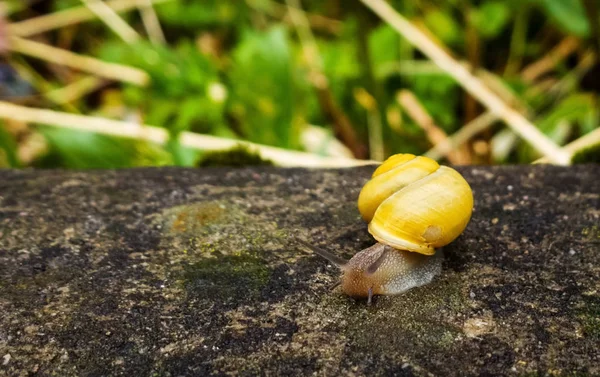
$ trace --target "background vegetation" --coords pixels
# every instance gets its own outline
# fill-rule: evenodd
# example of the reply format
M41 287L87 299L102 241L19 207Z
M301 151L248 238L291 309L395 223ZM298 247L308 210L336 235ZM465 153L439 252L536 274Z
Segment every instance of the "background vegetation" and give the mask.
M0 70L0 101L20 105L9 114L0 110L0 167L112 168L168 165L197 166L204 150L216 149L211 142L180 144L178 137L185 131L324 155L357 159L381 159L400 151L428 155L454 163L530 163L542 157L533 143L524 141L464 90L462 86L365 5L370 1L176 0L156 1L150 8L151 0L120 1L139 5L117 12L126 26L120 33L112 14L80 20L62 10L86 9L94 0L5 1L0 44L4 55ZM600 123L598 96L600 92L600 6L596 0L395 0L388 3L458 62L462 62L487 87L512 108L522 114L555 143L564 146L587 134L590 141L577 148L574 161L599 161L597 136ZM138 138L123 138L54 124L45 127L46 117L35 121L20 116L21 106L157 126L168 131L166 143L158 144ZM25 43L32 41L147 72L149 83L107 77L92 69L77 68L74 58L67 65L52 60L58 55ZM23 31L27 21L48 15L59 17L63 24L44 31L39 21L33 24L34 31ZM441 152L430 149L460 137L461 129L468 135L462 144Z

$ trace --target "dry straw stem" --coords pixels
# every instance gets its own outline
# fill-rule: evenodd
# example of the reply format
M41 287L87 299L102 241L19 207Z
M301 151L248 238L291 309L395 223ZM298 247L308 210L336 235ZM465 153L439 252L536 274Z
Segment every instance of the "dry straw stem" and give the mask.
M165 144L169 139L168 130L157 127L101 118L66 113L50 110L26 107L0 101L0 118L9 119L24 122L41 124L81 131L91 132L118 137L149 141L159 144ZM179 141L183 146L208 151L223 150L232 148L238 145L243 145L257 151L263 158L270 159L280 166L293 167L344 167L359 166L378 163L374 161L361 160L339 157L325 157L303 152L299 152L247 142L187 132L182 132L179 136Z
M150 80L149 75L144 71L135 68L113 63L109 63L90 57L80 55L69 51L44 44L16 37L9 37L9 50L57 64L64 65L77 70L88 72L97 76L119 81L131 83L137 85L144 86L148 84Z
M437 145L443 144L448 145L450 144L448 136L440 127L436 125L433 119L414 94L408 90L400 90L396 97L397 101L407 113L425 132L428 138L432 144ZM470 159L468 155L459 150L450 150L444 149L446 155L449 161L453 164L465 164L469 163Z
M157 15L155 11L151 0L144 0L144 5L139 5L138 8L142 17L143 22L146 30L151 41L155 44L162 44L167 43Z
M424 154L424 156L437 160L438 160L447 155L454 149L471 139L471 138L489 128L498 118L496 115L488 111L474 119L462 127L455 133L442 142L436 145Z
M403 60L400 62L390 62L384 63L377 67L374 73L376 78L380 79L385 78L393 74L396 74L408 76L429 75L434 75L447 76L447 72L443 71L433 62L421 60Z
M322 60L319 53L317 45L308 20L301 8L299 0L286 0L290 18L299 36L307 63L313 74L318 75L322 75Z
M563 60L571 54L576 51L580 44L579 40L573 36L569 36L564 39L541 59L531 64L523 69L521 76L525 82L531 83L532 82L554 68L559 62Z
M327 78L323 73L322 66L322 62L314 36L305 13L299 8L301 3L297 0L286 0L288 12L295 28L299 36L303 54L309 69L309 80L316 90L320 105L326 115L331 118L336 135L352 150L355 157L361 158L366 157L366 151L356 134L355 129L344 112L340 110L331 92Z
M597 55L591 50L586 52L576 66L566 74L557 82L553 84L547 89L547 93L556 96L562 94L566 95L573 89L586 73L594 67L597 61ZM526 95L530 94L528 91ZM542 90L538 90L539 93Z
M367 121L369 141L369 146L370 158L377 161L383 161L385 158L385 152L383 138L383 128L381 116L377 104L376 100L368 91L363 88L358 88L354 90L354 99L367 111Z
M563 147L562 148L570 154L571 158L579 152L588 148L600 145L600 128L598 128L586 134ZM546 157L542 157L533 163L550 163L551 161Z
M510 87L506 83L500 76L486 70L480 69L477 72L478 78L502 99L506 103L510 105L514 109L518 111L522 114L527 114L532 112L532 108L520 98L518 94Z
M64 87L50 91L45 93L45 97L57 104L63 104L70 103L100 88L106 84L106 80L93 76L87 76L72 83Z
M81 0L85 5L89 9L124 41L130 44L138 41L140 37L137 32L115 13L113 9L106 5L103 1L97 0Z
M253 9L264 13L274 18L281 19L284 23L293 24L292 17L290 14L288 6L273 1L257 0L246 0L246 4ZM304 12L307 19L313 29L317 29L336 35L340 34L343 24L341 21L323 16L318 14L313 14Z
M7 27L8 34L11 35L25 37L83 22L97 18L95 14L85 6L82 6L69 9L15 23L9 24ZM140 6L144 6L149 0L110 0L105 3L115 12L122 12L130 10ZM174 0L150 0L154 4L158 4L168 2Z
M448 142L435 146L424 155L434 159L440 159L453 148L461 145L477 134L483 132L497 121L498 117L488 111L471 121L449 138ZM568 73L558 82L552 83L546 88L542 89L542 82L528 89L524 96L530 97L539 94L543 91L550 93L565 92L577 80L581 78L596 62L596 54L592 51L587 51L573 70ZM526 81L525 75L529 75L529 80L537 79L546 72L551 70L572 52L577 45L573 40L566 38L551 52L539 60L526 67L521 74ZM479 78L500 96L505 101L522 113L531 113L532 111L505 83L499 76L486 70L480 69L478 73Z
M432 41L422 32L397 12L383 0L360 0L384 20L412 44L450 75L469 93L505 122L510 128L534 147L538 151L555 163L565 165L570 163L570 155L559 148L556 144L537 129L534 125L505 103L466 68L458 62Z

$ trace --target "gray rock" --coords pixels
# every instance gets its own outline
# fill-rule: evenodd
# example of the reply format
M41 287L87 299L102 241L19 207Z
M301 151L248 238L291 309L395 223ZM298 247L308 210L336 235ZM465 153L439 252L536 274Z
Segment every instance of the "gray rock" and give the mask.
M292 238L298 236L347 258L373 243L355 207L358 192L374 168L316 170L267 168L194 170L170 168L80 172L54 171L0 171L0 375L98 376L103 375L155 376L212 375L365 375L600 374L600 165L563 168L539 165L518 167L467 167L459 169L471 184L477 201L473 217L464 234L444 250L443 272L432 283L396 297L377 297L372 307L329 289L338 279L337 269L318 257L300 251Z

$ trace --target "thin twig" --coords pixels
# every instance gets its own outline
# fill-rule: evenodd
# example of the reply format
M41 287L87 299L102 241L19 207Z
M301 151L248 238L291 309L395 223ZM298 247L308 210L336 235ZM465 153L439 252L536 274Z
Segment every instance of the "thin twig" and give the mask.
M292 17L287 6L278 3L274 1L254 0L246 0L246 4L250 7L256 10L264 13L274 18L280 19L284 22L293 25ZM306 17L312 28L327 32L336 35L340 34L343 24L340 20L329 18L321 15L304 12Z
M539 88L537 93L545 92L553 97L555 101L565 94L569 93L588 71L593 68L597 61L597 57L593 50L588 50L583 56L576 66L561 78L558 82L554 83L546 90ZM529 90L525 94L530 96Z
M146 4L138 6L145 28L151 41L155 44L165 44L166 40L157 15L154 8L151 0L144 0Z
M564 150L568 152L571 156L571 158L579 152L588 148L596 146L600 146L600 128L598 128L586 134L575 140L563 147ZM549 163L551 162L547 157L543 157L533 162L536 163Z
M47 81L45 77L37 72L21 55L12 55L8 60L11 66L18 72L20 76L28 82L35 88L37 92L44 93L54 90L54 85ZM80 113L80 111L74 106L69 103L59 103L59 105L66 111L74 113ZM52 101L52 98L46 98ZM16 101L10 101L14 103Z
M427 75L427 76L434 75L447 76L447 72L443 71L433 62L421 60L402 60L401 62L393 61L382 63L378 65L374 72L376 79L383 79L394 74L410 76Z
M433 119L414 94L408 90L401 90L396 97L397 101L407 113L415 122L425 132L427 137L433 145L445 144L449 143L447 134L438 126L435 123ZM446 155L449 161L453 164L466 164L470 162L469 156L459 150L451 150L446 153Z
M384 0L360 0L425 55L446 71L467 91L476 98L491 111L496 114L515 132L528 142L537 150L557 164L570 164L570 155L562 150L550 139L519 113L510 107L468 70L432 41L421 31L396 11Z
M494 124L499 118L489 111L482 114L470 122L459 129L456 133L449 137L447 141L436 145L423 155L438 160L457 147L466 142L476 135L484 131ZM516 93L497 75L484 69L479 69L477 72L478 77L506 102L524 114L532 113L532 109L524 102L520 99ZM595 62L596 55L592 51L588 51L580 61L575 69L557 83L543 90L539 84L528 89L524 96L530 97L542 91L555 92L562 90L567 86L567 78L578 77L584 74ZM553 63L558 64L561 60L556 58ZM546 69L552 69L552 66L545 65Z
M504 72L504 76L511 76L521 69L522 61L525 54L527 29L529 25L528 21L530 12L527 6L517 10L514 19L514 27L513 25L509 50L509 54Z
M497 116L488 111L482 114L470 122L459 129L456 133L449 137L448 141L435 146L423 155L434 159L439 160L454 148L461 145L466 142L474 136L486 130L498 120ZM576 80L572 77L580 77L595 63L596 57L593 51L588 51L576 67L557 83L549 83L548 88L542 88L541 82L526 91L525 96L531 97L542 92L554 93L567 90L568 83ZM500 77L486 70L480 69L477 74L482 80L502 98L523 113L527 114L532 112L528 105L519 98L504 82ZM555 60L556 64L560 60Z
M165 129L157 127L95 117L77 115L50 110L26 107L0 101L0 118L40 124L119 137L148 141L164 145L169 139L169 132ZM323 167L344 167L359 166L378 163L374 161L335 157L326 157L303 152L294 151L242 141L188 132L180 132L179 141L183 146L209 151L229 149L241 144L257 151L264 158L269 159L282 166Z
M140 38L139 34L121 18L117 15L113 9L108 6L102 0L81 0L86 6L116 34L125 42L131 44L139 40Z
M482 59L481 46L482 41L472 16L474 10L470 1L462 3L464 4L462 13L465 24L465 41L466 57L470 65L470 71L475 72L480 68ZM463 115L465 123L469 122L476 118L480 110L480 106L476 98L475 98L468 92L464 94L464 113Z
M455 133L444 141L435 145L435 146L425 153L424 156L437 160L438 160L447 155L455 148L460 146L469 140L474 136L488 129L498 118L496 115L488 111L484 113L462 127Z
M356 57L358 63L360 67L360 80L366 88L355 91L355 98L360 99L360 98L367 99L363 105L367 110L367 124L369 147L369 154L372 159L383 161L385 158L385 147L383 139L384 120L383 115L384 108L383 103L383 89L380 84L374 77L374 65L371 58L368 35L370 30L370 24L369 15L365 13L363 7L357 5L350 6L350 12L356 16L357 24L357 30L355 31ZM356 96L356 92L361 93L362 90L363 95Z
M327 78L323 73L322 66L322 62L317 45L304 12L300 9L298 0L287 0L290 17L298 34L302 48L303 53L309 69L309 80L316 90L320 105L325 113L332 121L336 136L340 138L353 152L354 156L358 158L362 158L366 157L366 150L364 146L360 141L356 134L355 129L349 119L339 107L336 102L334 97L330 90Z
M7 26L8 34L11 35L25 37L91 20L96 19L96 15L89 9L84 6L72 8L42 16L28 19L20 22L13 23ZM116 12L122 12L134 9L139 6L143 6L147 0L111 0L106 2L106 5ZM165 3L174 0L151 0L153 4Z
M15 52L34 57L57 64L64 65L79 70L110 79L134 84L144 86L148 84L150 80L149 76L146 72L136 68L113 63L109 63L90 57L77 54L69 51L44 44L16 37L9 37L9 49Z
M552 69L561 61L577 50L581 42L576 37L570 36L563 39L560 43L547 53L544 57L529 65L522 70L521 76L525 82L530 83L536 80L536 79Z
M312 32L308 21L303 11L298 0L285 0L288 7L290 17L300 38L307 63L315 73L322 73L322 62L314 36Z
M491 90L498 96L508 105L522 114L528 114L532 112L532 108L515 92L513 88L509 86L503 78L492 72L480 68L476 73L478 78Z
M369 145L370 159L378 161L383 161L385 158L385 151L383 139L383 128L381 116L378 108L376 99L366 90L363 88L354 89L354 94L355 100L367 111L367 121L369 141Z
M44 94L44 96L57 104L63 104L70 103L88 94L97 90L108 82L95 76L87 76L64 87L50 91Z

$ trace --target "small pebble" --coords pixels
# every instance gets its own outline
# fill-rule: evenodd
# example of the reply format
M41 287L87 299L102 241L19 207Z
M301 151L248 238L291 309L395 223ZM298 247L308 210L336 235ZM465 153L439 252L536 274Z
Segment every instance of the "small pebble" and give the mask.
M570 255L575 255L576 253L577 252L573 249L570 249L569 252Z

